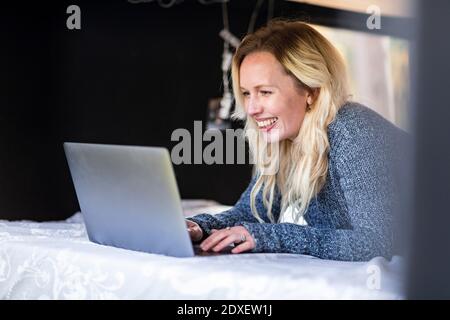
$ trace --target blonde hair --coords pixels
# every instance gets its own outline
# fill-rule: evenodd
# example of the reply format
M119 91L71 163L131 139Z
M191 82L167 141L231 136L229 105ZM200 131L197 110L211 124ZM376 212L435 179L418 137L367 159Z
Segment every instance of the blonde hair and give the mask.
M328 153L330 148L327 133L327 127L334 120L339 108L349 99L346 67L342 58L337 50L328 40L312 27L305 23L296 21L282 21L278 20L272 22L244 38L233 57L232 70L233 89L236 100L236 108L233 118L245 119L246 115L243 102L243 97L240 89L239 72L241 64L246 56L255 52L270 52L281 64L287 73L296 78L302 87L310 91L318 88L318 94L310 108L305 114L298 136L293 140L284 140L279 142L279 151L276 155L279 167L278 171L271 174L262 174L264 164L259 159L263 158L259 153L266 151L258 147L262 139L255 121L250 116L246 121L244 131L249 144L250 154L255 159L254 174L258 176L257 180L251 192L250 201L252 213L258 221L263 222L255 206L255 198L263 186L263 201L270 221L275 222L272 211L272 205L277 186L282 195L281 212L285 212L289 206L293 209L293 220L297 223L307 210L311 200L321 190L325 183L328 170ZM251 130L259 134L249 134Z

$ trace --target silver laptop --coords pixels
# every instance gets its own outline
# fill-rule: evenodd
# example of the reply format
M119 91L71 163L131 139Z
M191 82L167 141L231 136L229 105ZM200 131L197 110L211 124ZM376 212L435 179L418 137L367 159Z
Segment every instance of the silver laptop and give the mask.
M85 222L89 240L100 244L133 250L179 257L194 257L194 248L188 234L185 219L183 215L179 193L169 153L166 148L70 143L64 143L64 147L79 203Z

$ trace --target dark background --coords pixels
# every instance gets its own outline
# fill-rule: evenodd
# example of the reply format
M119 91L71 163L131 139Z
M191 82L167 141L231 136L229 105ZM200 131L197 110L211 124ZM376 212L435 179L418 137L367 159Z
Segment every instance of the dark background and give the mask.
M131 4L124 0L94 1L76 0L51 3L25 1L5 2L0 5L0 119L0 219L18 219L49 220L66 218L79 209L62 148L63 141L160 146L171 148L177 143L170 141L172 130L184 127L193 133L193 120L205 121L208 99L221 96L221 59L223 43L218 34L223 27L221 4L202 5L197 1L184 1L168 9L162 8L156 3ZM251 173L250 165L178 165L175 170L182 198L207 198L231 205L236 201L248 183ZM334 26L365 30L365 15L275 0L274 15ZM256 0L232 0L228 5L231 32L240 37L245 35ZM75 4L81 7L81 30L66 29L67 6ZM385 19L382 32L398 35L397 20ZM267 15L267 0L259 11L256 27L265 23Z

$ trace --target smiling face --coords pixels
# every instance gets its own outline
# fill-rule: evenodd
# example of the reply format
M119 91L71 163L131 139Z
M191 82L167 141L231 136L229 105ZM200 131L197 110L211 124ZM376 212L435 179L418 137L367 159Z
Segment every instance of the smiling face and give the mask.
M241 64L239 73L240 87L244 100L245 113L255 121L268 142L275 142L287 139L295 139L298 134L306 112L307 100L310 102L311 96L309 92L301 87L296 79L292 76L286 73L284 68L270 52L254 52L245 57Z

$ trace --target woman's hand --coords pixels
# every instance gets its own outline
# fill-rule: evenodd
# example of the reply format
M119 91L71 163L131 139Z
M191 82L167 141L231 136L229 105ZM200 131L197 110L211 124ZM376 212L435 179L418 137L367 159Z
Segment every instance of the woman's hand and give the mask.
M192 242L196 242L201 240L203 237L203 232L199 225L193 221L187 220L186 221L188 232Z
M200 246L203 251L207 251L211 249L215 252L218 252L222 250L233 243L238 245L232 249L231 253L240 253L246 251L252 250L256 246L255 242L253 238L245 227L241 226L234 227L228 227L225 229L218 230L214 229L211 230L211 235L206 239L202 242Z

